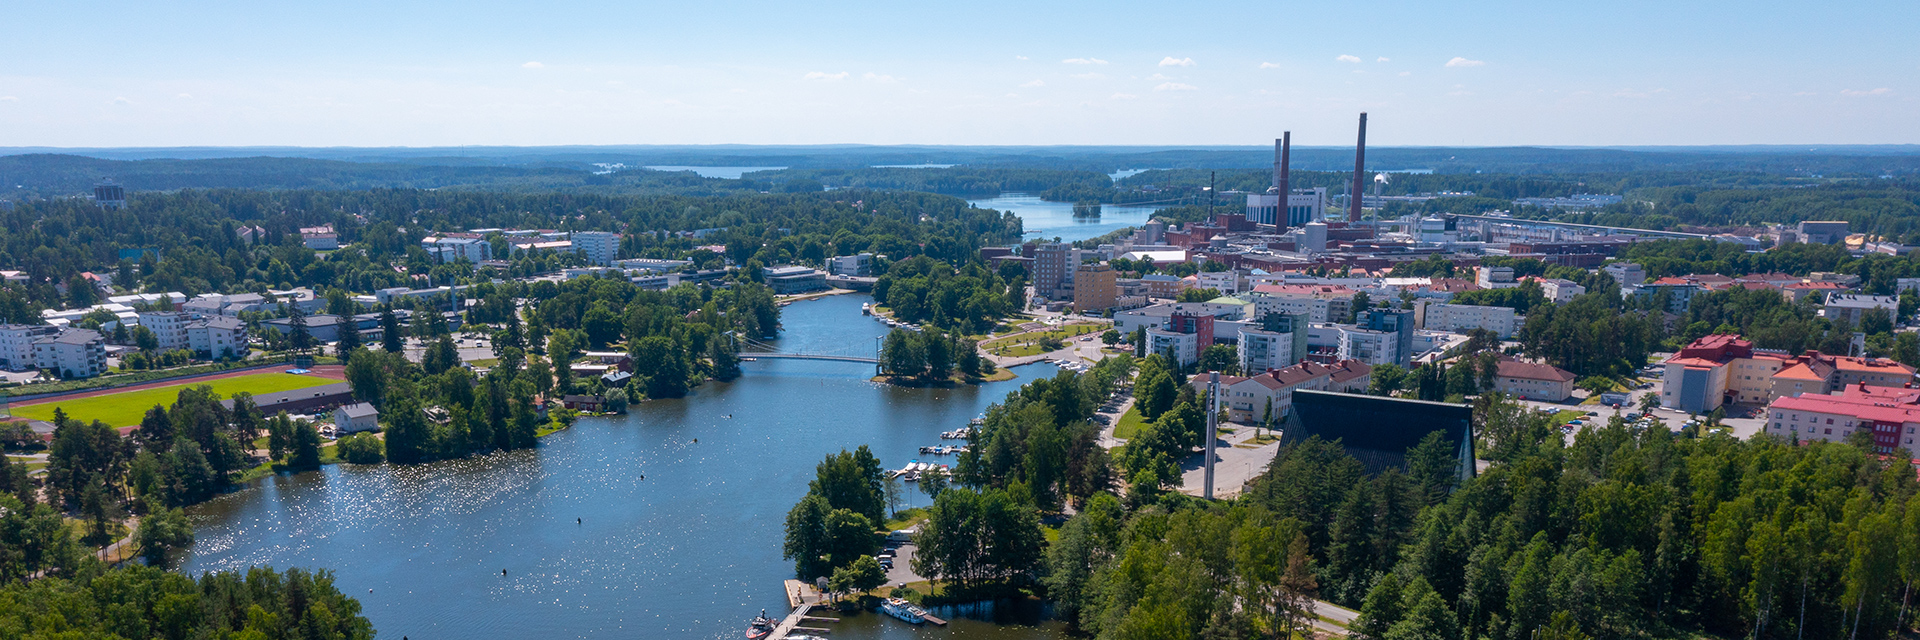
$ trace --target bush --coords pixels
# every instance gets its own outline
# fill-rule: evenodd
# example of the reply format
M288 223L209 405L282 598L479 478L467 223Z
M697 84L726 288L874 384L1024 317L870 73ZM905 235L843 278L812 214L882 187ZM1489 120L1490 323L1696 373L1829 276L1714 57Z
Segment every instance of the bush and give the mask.
M342 459L349 463L360 464L377 464L383 462L385 458L383 441L370 434L356 434L341 439L336 446Z

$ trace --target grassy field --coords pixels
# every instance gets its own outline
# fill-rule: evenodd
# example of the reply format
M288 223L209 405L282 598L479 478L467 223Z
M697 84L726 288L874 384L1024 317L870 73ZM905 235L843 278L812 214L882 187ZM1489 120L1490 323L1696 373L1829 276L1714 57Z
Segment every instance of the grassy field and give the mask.
M1021 334L989 341L981 344L981 349L993 354L1005 357L1021 357L1040 354L1045 352L1039 342L1048 337L1066 342L1075 337L1106 330L1106 325L1084 324L1072 324L1058 329Z
M1114 437L1123 440L1131 440L1146 423L1136 407L1132 407L1121 417L1114 430Z
M171 405L182 388L203 383L210 386L224 399L242 391L257 395L336 383L338 380L302 375L293 375L275 371L197 383L191 382L177 385L82 398L58 399L39 404L11 407L14 415L33 419L50 420L56 408L64 409L68 416L83 421L99 420L115 427L138 425L147 410L156 404Z

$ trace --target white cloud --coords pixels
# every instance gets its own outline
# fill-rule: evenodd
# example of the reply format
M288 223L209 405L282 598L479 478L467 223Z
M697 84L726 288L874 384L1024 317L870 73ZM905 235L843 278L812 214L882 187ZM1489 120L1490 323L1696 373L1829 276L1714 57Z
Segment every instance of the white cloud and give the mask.
M1091 80L1097 80L1106 78L1105 74L1095 73L1086 73L1082 74L1074 74L1069 77L1080 79Z
M835 81L847 78L850 74L847 72L830 73L815 71L806 74L803 79L816 80L822 80Z
M1845 96L1857 97L1864 96L1877 96L1891 94L1890 88L1882 87L1869 90L1842 90L1841 94Z
M177 94L177 98L184 99L191 99L193 96L189 93L181 93Z
M1454 57L1444 64L1445 67L1477 67L1486 65L1485 61L1477 60L1472 60L1462 57Z
M19 98L16 96L0 96L0 102L18 102Z
M529 61L520 65L522 68L535 69L543 68L544 66L541 62L535 61Z
M110 101L111 104L117 104L130 105L134 103L131 100L123 96L118 97Z
M1031 59L1027 56L1020 55L1014 57L1018 60L1020 60L1025 61Z
M1044 80L1036 79L1019 85L1019 86L1024 88L1045 86Z
M869 72L862 75L864 80L881 83L896 83L897 79L889 75L885 75Z
M1087 64L1102 65L1108 64L1108 61L1096 58L1068 58L1061 62L1068 64L1078 64L1085 65Z
M1390 58L1382 56L1377 58L1376 62L1383 63L1390 62Z
M1149 76L1145 79L1150 80L1159 80L1164 81L1169 80L1173 80L1174 78L1158 73L1156 73Z
M1351 55L1341 55L1336 57L1336 61L1351 63L1359 63L1363 61L1359 57Z
M1281 68L1282 65L1274 63L1268 62L1263 62L1257 67L1260 69L1266 69Z
M1178 59L1169 56L1164 58L1157 65L1163 67L1175 66L1188 67L1195 66L1195 62L1191 57Z
M1171 91L1188 91L1197 90L1196 86L1175 82L1167 82L1154 87L1154 91L1158 92Z
M1139 96L1132 94L1120 93L1116 93L1110 96L1110 100L1129 100L1137 98Z
M1412 75L1410 71L1403 71L1398 73L1398 75L1404 77Z
M1816 92L1804 91L1794 93L1791 95L1798 96L1811 96L1818 95Z

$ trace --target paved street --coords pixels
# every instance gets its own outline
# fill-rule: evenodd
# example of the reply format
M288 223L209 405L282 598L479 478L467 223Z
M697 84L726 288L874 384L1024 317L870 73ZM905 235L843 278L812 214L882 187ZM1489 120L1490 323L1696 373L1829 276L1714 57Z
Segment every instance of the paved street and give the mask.
M1222 429L1233 429L1234 433L1221 435L1216 441L1214 495L1218 498L1232 497L1239 494L1244 484L1262 473L1277 454L1280 446L1277 441L1258 446L1241 446L1256 437L1255 427L1230 423L1221 424ZM1181 492L1196 496L1203 495L1205 453L1195 453L1182 463L1183 474ZM1274 434L1278 432L1267 430L1259 433Z

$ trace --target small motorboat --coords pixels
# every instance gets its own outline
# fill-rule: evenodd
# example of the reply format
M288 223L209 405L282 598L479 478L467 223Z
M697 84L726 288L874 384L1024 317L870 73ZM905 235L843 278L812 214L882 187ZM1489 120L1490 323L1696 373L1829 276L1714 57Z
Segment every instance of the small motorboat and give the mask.
M777 622L767 616L764 609L760 615L750 620L748 628L745 633L745 637L749 640L761 640L770 636L775 630Z
M925 623L927 612L907 601L899 598L891 598L881 605L882 611L905 622L916 625Z

